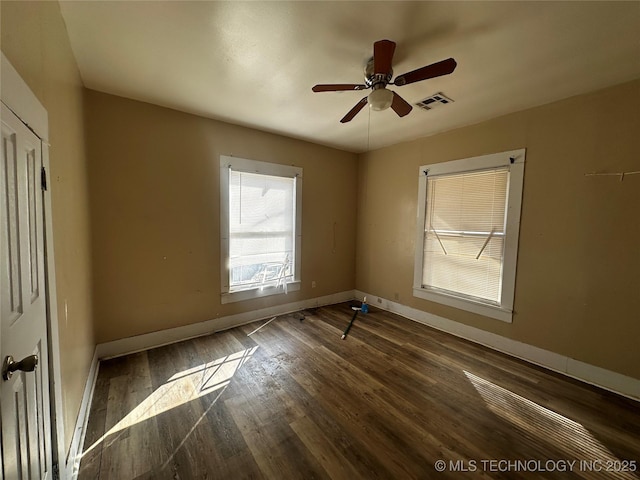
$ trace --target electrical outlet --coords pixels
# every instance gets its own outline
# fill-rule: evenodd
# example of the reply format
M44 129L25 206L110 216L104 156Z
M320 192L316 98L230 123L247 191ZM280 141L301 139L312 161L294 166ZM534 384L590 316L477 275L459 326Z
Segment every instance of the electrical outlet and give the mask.
M316 288L316 282L315 280L311 282L311 288Z
M377 302L380 304L382 304L382 300L379 296L377 299Z

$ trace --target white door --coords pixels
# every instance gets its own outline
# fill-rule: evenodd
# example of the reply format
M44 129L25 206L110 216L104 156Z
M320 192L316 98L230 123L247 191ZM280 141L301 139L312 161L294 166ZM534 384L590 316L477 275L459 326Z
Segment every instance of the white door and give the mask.
M4 376L0 379L1 439L2 470L5 479L52 479L50 406L49 401L45 274L44 270L43 199L41 187L41 170L42 164L41 141L2 103L1 118L0 230L1 265L0 272L0 358ZM9 355L14 359L14 365L7 362ZM33 370L34 356L37 356L37 366Z

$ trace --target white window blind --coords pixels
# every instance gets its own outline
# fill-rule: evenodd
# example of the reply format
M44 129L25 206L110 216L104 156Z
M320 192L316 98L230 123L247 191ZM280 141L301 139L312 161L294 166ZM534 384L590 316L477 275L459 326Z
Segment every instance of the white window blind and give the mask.
M276 286L283 285L294 277L295 259L296 191L296 178L250 173L229 169L229 281L230 291L267 286Z
M422 287L456 294L498 305L501 297L503 264L505 248L506 209L509 180L509 169L505 167L494 169L430 177L427 180L426 211L422 273Z

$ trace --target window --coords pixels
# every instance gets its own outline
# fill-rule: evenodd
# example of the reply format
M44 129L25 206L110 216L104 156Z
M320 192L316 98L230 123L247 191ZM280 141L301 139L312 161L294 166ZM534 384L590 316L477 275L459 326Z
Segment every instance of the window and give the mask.
M414 296L463 309L508 322L512 322L516 262L525 155L525 149L442 163L420 167L419 176L418 220L414 277Z
M220 156L221 216L222 304L296 290L300 288L301 203L302 168L225 156Z

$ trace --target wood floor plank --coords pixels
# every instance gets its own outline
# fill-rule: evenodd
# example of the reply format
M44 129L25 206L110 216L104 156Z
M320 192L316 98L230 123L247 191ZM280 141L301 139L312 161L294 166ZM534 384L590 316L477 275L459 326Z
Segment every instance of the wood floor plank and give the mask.
M491 470L490 461L556 461L640 463L640 403L619 396L372 307L369 314L359 314L346 340L340 338L353 313L348 303L278 317L267 324L263 321L101 363L91 409L79 479L346 479L499 478L566 478L566 471ZM602 472L590 471L587 464L570 472L574 478L602 478ZM639 479L637 471L608 472L608 478ZM475 471L454 471L475 462ZM438 460L445 461L445 472L435 470Z
M313 388L309 388L309 383L305 381L298 383L296 379L296 372L303 371L294 365L295 358L290 358L290 363L274 354L267 363L272 363L268 368L269 372L282 386L277 392L283 412L289 422L295 423L300 419L308 420L314 424L318 430L322 431L328 442L335 448L342 452L348 452L349 464L359 472L358 478L376 479L381 478L391 478L391 475L371 452L357 439L349 434L337 421L336 417L319 403L317 399L318 393ZM298 421L296 432L299 433L301 427ZM313 435L312 431L307 435ZM307 377L301 376L303 380Z
M322 466L330 478L338 480L351 480L358 477L359 473L344 456L349 454L349 450L341 451L333 444L329 440L315 423L307 417L301 417L290 424L292 429Z

